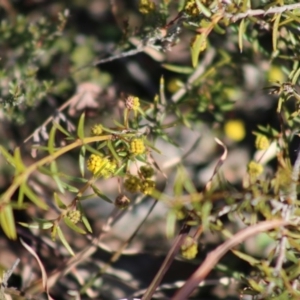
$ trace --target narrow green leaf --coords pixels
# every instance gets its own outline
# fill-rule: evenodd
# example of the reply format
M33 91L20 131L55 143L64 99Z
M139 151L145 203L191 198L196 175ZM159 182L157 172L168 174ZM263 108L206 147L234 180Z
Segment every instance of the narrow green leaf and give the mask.
M74 193L78 193L79 189L78 188L68 184L62 181L60 181L61 184L64 189L70 192Z
M88 220L85 215L81 204L79 201L77 208L81 213L81 217L82 215L81 219L86 229L91 233L93 232Z
M210 10L203 5L200 0L196 0L196 3L200 12L204 14L205 16L209 18L210 16L211 18L211 14Z
M72 249L68 242L67 241L60 227L58 225L57 228L57 232L58 236L60 239L62 243L71 255L74 256L75 254Z
M50 154L53 154L55 150L55 141L56 127L54 126L52 126L49 136L48 143L48 150Z
M238 40L240 52L242 53L243 51L243 37L245 30L245 19L244 19L240 22L239 29Z
M92 184L91 186L96 195L98 196L105 201L109 203L113 203L113 201L111 200L99 190L96 186Z
M176 213L174 210L171 210L168 214L167 218L166 229L166 235L169 239L173 238L175 234L176 220L177 220Z
M110 151L117 162L119 162L120 158L116 152L113 145L111 141L109 141L111 140L107 141L107 145Z
M88 179L80 177L72 176L64 174L61 176L69 181L71 181L81 183L85 183L89 180Z
M53 224L53 226L51 230L51 237L52 241L55 241L56 239L58 225L57 224Z
M207 38L205 34L201 34L196 35L191 47L192 65L194 67L198 66L199 54L206 49L207 43L206 38Z
M0 144L0 150L2 155L4 156L8 163L12 165L13 166L15 166L15 160L13 156L2 146Z
M80 150L79 157L79 168L81 176L84 177L85 171L85 158L86 150L85 146L82 146Z
M0 224L4 232L9 239L16 240L17 236L14 218L12 208L9 204L5 204L2 208L0 212Z
M254 266L259 264L259 260L258 260L251 256L241 252L237 250L232 249L231 251L238 257L243 260L248 262L250 265Z
M57 166L56 161L52 161L50 165L50 169L52 173L51 175L52 179L56 182L58 188L61 193L65 193L63 192L65 191L63 186L61 180L57 174L58 173L58 169Z
M38 169L38 171L42 173L43 174L47 175L48 176L52 176L53 173L47 168L43 166L40 166Z
M65 223L69 228L78 233L82 234L86 234L86 231L83 229L79 227L71 221L68 217L64 217L63 219Z
M273 50L276 51L277 49L277 41L278 31L279 23L281 18L281 14L279 14L275 17L272 33L272 38Z
M56 122L54 126L65 135L69 138L72 138L71 134L64 128L58 123L57 124Z
M25 170L25 166L22 160L20 149L21 148L17 147L14 152L14 157L15 167L17 171L17 173L20 173L24 171Z
M18 206L22 207L21 206L23 205L24 195L24 185L26 185L26 184L24 181L20 186L18 196L18 201L17 199Z
M40 229L45 230L49 229L53 227L53 222L47 221L48 222L35 223L29 224L21 222L19 222L17 223L24 227L34 229Z
M193 68L186 66L182 66L170 64L162 64L162 67L173 72L181 74L188 74L186 75L192 74L193 70Z
M80 117L77 130L77 134L80 139L84 139L84 129L85 117L85 113L83 113Z
M88 231L91 233L93 232L88 220L84 214L82 217L82 221Z
M66 209L67 207L60 198L57 194L58 193L54 193L54 197L55 203L57 206L58 207L61 209Z
M107 129L108 132L115 133L117 134L120 133L121 129L122 130L127 128L122 124L116 120L113 120L114 124L118 127L118 130L115 130Z
M292 84L296 84L298 80L298 78L300 74L300 68L298 68L294 74L292 78Z
M92 194L91 194L79 197L78 198L79 201L83 201L88 199L95 198L95 193L94 193Z
M24 193L29 199L31 201L35 204L42 209L47 210L48 207L46 203L45 203L30 189L28 185L24 184L23 187Z

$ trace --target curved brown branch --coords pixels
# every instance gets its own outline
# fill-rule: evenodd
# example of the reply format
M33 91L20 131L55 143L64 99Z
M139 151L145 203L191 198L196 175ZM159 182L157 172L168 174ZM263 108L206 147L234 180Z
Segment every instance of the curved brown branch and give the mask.
M233 236L218 247L213 251L209 253L204 261L194 273L187 281L184 285L175 295L171 300L177 300L188 299L188 297L192 292L205 278L223 256L231 249L236 246L250 237L259 233L263 232L282 226L289 224L289 222L281 219L275 219L277 220L272 220L261 222L255 225L246 228L240 231Z

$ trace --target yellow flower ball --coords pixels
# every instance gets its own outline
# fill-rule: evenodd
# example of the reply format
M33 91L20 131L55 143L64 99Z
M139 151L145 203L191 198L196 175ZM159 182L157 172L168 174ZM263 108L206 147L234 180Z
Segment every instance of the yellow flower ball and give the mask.
M241 120L235 119L237 120L230 120L225 123L224 128L225 135L232 140L238 142L244 139L246 135L245 125L243 121Z
M264 150L268 149L268 148L270 145L269 139L264 135L258 135L256 138L256 139L255 143L256 149L260 150Z
M134 139L130 142L130 149L132 154L135 155L139 155L144 153L145 152L145 148L144 141L142 139L138 138Z
M251 161L248 165L248 172L251 177L257 177L263 173L263 166L260 164L254 161Z

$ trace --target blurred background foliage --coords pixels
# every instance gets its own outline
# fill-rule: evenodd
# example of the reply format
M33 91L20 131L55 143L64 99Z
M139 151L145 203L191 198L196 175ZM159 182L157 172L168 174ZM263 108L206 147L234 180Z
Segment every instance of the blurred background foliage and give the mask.
M291 182L297 182L292 191L297 194L299 180L291 175L299 149L299 104L300 8L297 1L221 1L215 0L173 1L78 0L74 1L52 0L1 0L0 5L0 143L6 151L0 158L0 192L5 196L16 174L9 164L9 155L19 146L24 166L30 166L44 155L33 146L64 147L68 144L62 131L51 137L52 122L58 123L74 137L80 131L87 133L93 124L100 123L108 127L115 126L112 119L123 120L124 99L128 94L140 97L144 114L132 127L141 129L147 125L154 145L162 154L153 153L152 164L158 166L157 188L175 201L159 202L132 242L115 263L110 262L111 257L130 237L152 206L151 196L138 203L139 194L129 210L117 217L111 213L115 209L110 200L116 197L118 184L111 179L99 181L92 197L82 203L87 229L90 225L94 235L79 236L80 229L70 223L63 227L63 235L75 253L91 245L91 240L105 230L110 216L114 219L113 225L91 256L87 256L69 275L62 275L70 259L68 251L51 238L49 223L44 222L41 231L20 226L38 219L52 220L64 210L87 179L82 175L84 167L83 150L70 151L56 162L68 185L75 177L78 182L58 196L52 196L60 184L51 180L40 170L32 173L25 184L50 207L42 212L31 193L27 191L22 209L15 209L19 190L7 201L0 202L1 226L7 232L6 224L16 219L16 233L36 250L49 274L60 274L60 280L51 276L50 293L56 299L117 299L135 294L141 296L160 267L182 223L187 211L198 216L194 233L199 252L192 261L177 257L162 282L165 286L155 299L166 299L174 294L177 282L186 280L203 260L207 253L240 229L274 216L285 218L285 208L296 218L299 211L297 197L290 194ZM257 299L299 297L298 269L299 231L293 228L285 232L290 240L283 242L283 232L261 233L226 255L210 275L207 283L192 295L191 299ZM0 231L0 267L8 270L18 256L22 261L10 284L30 295L36 295L40 300L42 289L37 287L41 275L38 267L19 242L10 240ZM278 245L285 249L283 262L278 261ZM219 160L225 147L228 152L226 160ZM244 13L250 9L266 12L258 14ZM78 120L84 111L85 125ZM222 207L230 210L219 217ZM223 148L215 142L214 137L222 141ZM103 63L98 62L115 56L113 60ZM193 194L202 204L194 204ZM211 194L205 193L209 181ZM223 284L224 277L232 280ZM220 162L223 168L215 169ZM210 181L216 169L217 175Z

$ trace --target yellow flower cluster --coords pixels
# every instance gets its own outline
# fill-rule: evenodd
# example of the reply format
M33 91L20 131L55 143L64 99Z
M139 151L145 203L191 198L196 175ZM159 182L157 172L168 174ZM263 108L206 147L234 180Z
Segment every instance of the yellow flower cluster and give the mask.
M137 110L140 106L140 101L138 97L132 96L128 96L125 101L125 107L128 109L133 110Z
M151 13L155 11L156 7L155 3L149 0L140 0L139 5L139 10L141 14L146 14L144 15Z
M139 155L144 153L145 152L145 148L144 141L142 139L136 138L137 139L133 139L130 143L130 152L135 155Z
M140 167L140 172L144 178L151 178L154 174L154 169L150 166L147 165Z
M77 210L70 210L72 211L68 211L67 216L73 224L77 224L80 221L81 217L81 212Z
M91 133L93 136L97 136L102 134L103 132L103 128L101 124L95 124L91 129Z
M194 17L199 16L200 12L196 2L195 0L188 0L185 5L184 9L187 14Z
M142 193L144 193L146 195L151 195L155 187L155 182L152 180L148 179L141 181L141 188L140 188Z
M140 190L140 186L141 182L139 178L138 177L133 175L129 175L124 182L124 185L125 189L132 193L138 192Z
M248 172L251 177L257 177L262 174L263 170L263 166L260 164L254 161L251 161L248 165Z
M191 237L189 236L187 236L184 242L181 247L181 254L184 258L189 259L194 259L196 256L198 252L198 249L196 241Z
M111 161L107 158L102 155L103 156L92 154L89 158L87 162L87 167L89 171L91 171L94 175L101 176L105 178L108 178L112 176L116 170L117 165L115 161Z
M261 150L266 150L270 145L269 139L264 135L257 135L255 143L256 149Z

